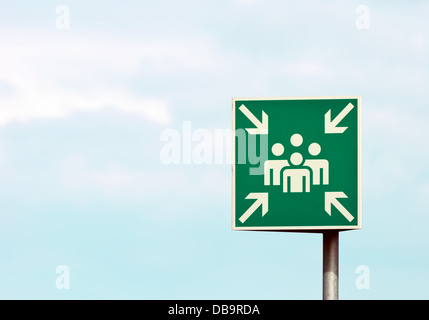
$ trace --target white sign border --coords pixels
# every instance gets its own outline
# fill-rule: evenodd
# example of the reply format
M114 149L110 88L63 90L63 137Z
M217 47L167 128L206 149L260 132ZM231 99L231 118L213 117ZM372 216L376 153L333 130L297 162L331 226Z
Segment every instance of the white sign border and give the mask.
M342 231L362 229L362 123L361 119L362 115L362 96L316 96L312 97L304 96L296 96L291 97L245 98L240 98L236 97L232 99L232 171L232 230L255 231L291 231L314 232L326 230L335 230ZM356 99L358 103L357 107L358 133L358 208L357 212L358 224L355 226L349 226L345 225L341 226L274 226L254 227L250 226L246 227L236 226L235 205L235 156L236 144L235 133L236 129L235 124L235 101L265 101L269 100L273 101L278 100L343 100L345 99Z

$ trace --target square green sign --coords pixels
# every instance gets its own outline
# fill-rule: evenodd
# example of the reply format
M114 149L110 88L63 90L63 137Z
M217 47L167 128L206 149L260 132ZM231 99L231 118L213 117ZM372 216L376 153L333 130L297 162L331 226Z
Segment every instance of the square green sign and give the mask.
M233 138L232 207L232 230L330 230L361 229L361 97L347 97L253 98L233 98Z

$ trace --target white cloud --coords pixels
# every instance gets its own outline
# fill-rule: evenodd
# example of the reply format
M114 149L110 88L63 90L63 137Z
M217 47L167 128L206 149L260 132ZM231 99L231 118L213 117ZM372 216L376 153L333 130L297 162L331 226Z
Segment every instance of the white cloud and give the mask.
M334 75L334 73L327 64L319 61L296 61L295 63L287 65L284 69L286 74L290 76L307 77L312 77L317 76L315 77L332 78Z
M116 39L85 38L80 36L60 35L55 36L32 32L22 33L16 32L8 33L0 32L0 38L2 42L2 58L0 62L0 85L8 88L7 93L0 96L0 126L15 121L29 121L35 119L45 119L66 117L77 111L96 111L108 107L122 113L134 114L156 123L165 125L171 122L169 103L164 97L150 93L150 89L144 88L130 89L129 81L133 81L133 77L144 76L148 79L155 74L161 77L177 72L202 70L206 68L214 68L213 59L206 43L182 43L149 41L139 42ZM129 82L122 85L115 79L124 79Z

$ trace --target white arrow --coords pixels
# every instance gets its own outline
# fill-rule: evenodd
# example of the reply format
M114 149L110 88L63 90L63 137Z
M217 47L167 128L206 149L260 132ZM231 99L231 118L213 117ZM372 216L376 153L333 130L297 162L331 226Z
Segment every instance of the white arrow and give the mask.
M267 114L263 111L262 112L262 122L257 119L247 108L243 103L239 108L239 110L257 127L255 128L246 128L249 134L268 134L268 118Z
M262 205L262 216L264 216L268 211L268 193L249 193L246 199L256 199L256 201L249 208L239 219L243 224L257 208Z
M331 108L325 115L325 133L342 133L349 127L337 127L340 121L344 119L344 118L353 108L354 107L352 103L349 103L337 116L332 122L331 119Z
M331 205L335 206L346 219L350 222L355 218L341 205L341 203L336 199L341 198L348 198L347 195L346 196L344 192L325 192L325 210L330 216L331 214Z

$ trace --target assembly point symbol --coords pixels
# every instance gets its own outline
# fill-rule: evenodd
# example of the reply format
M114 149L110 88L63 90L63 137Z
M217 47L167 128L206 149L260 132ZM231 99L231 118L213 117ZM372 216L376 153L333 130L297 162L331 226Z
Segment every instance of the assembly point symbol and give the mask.
M273 175L272 184L276 186L283 184L283 192L299 193L302 192L310 192L310 185L320 185L320 175L322 175L322 185L329 185L329 161L325 159L315 159L309 158L304 160L300 152L293 152L289 159L266 160L264 164L264 185L271 185L271 174ZM301 146L303 142L303 137L297 133L290 137L291 146L297 147ZM309 145L308 150L310 155L317 156L321 153L321 146L315 142ZM280 143L275 143L272 147L272 153L278 157L282 156L284 152L284 146Z
M262 207L262 216L266 215L268 211L269 190L274 190L271 188L277 188L284 194L289 194L293 197L296 194L310 194L313 189L321 190L324 194L324 208L326 213L331 217L331 207L335 206L345 219L351 222L355 217L337 200L348 196L342 191L332 191L327 189L330 184L330 170L335 170L335 168L330 168L330 163L328 159L324 159L323 152L323 146L317 141L309 141L304 133L296 133L291 135L288 142L276 140L271 146L271 152L272 156L265 160L264 167L263 182L261 181L261 188L265 188L267 192L250 192L245 199L254 199L253 204L240 216L239 220L242 224L260 207ZM269 112L268 114L262 110L262 121L257 118L243 103L239 109L253 124L257 128L246 128L248 134L265 135L269 135ZM322 134L341 134L348 128L337 126L350 112L354 107L352 103L348 103L346 107L331 121L331 109L324 116L325 129ZM280 139L283 137L276 137L273 139Z

